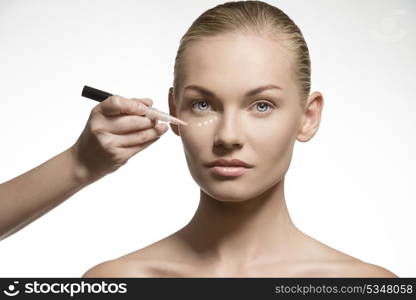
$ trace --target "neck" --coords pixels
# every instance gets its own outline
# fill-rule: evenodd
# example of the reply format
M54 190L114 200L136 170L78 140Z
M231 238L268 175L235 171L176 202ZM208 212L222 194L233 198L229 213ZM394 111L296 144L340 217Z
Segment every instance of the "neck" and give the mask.
M228 202L215 200L201 190L199 206L192 220L180 231L184 241L197 255L218 263L230 262L240 266L246 266L264 261L277 260L281 257L288 258L293 250L293 245L300 232L293 223L289 215L284 196L284 179L270 189L255 198L240 202Z

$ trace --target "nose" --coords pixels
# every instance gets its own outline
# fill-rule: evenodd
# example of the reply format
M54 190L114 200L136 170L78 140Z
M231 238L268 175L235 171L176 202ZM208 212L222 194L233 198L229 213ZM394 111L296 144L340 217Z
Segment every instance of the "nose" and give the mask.
M218 122L216 125L214 141L214 147L222 147L228 149L240 148L242 145L242 140L241 133L240 124L237 113L228 112L227 115L224 111L224 114L218 118Z

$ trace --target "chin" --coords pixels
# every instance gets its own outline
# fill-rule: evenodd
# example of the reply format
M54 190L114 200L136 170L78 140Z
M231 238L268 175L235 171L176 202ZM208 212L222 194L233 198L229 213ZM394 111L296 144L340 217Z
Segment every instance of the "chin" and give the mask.
M273 181L268 183L263 181L260 183L254 183L253 177L249 174L245 174L240 177L234 178L223 178L219 179L214 177L210 174L200 170L190 169L191 176L203 192L217 201L231 203L241 203L257 197L274 185Z
M203 184L198 183L202 191L209 196L214 199L221 202L233 202L235 203L240 202L244 202L250 199L255 196L252 188L246 184L242 184L238 183L233 186L227 184L212 182L209 184Z

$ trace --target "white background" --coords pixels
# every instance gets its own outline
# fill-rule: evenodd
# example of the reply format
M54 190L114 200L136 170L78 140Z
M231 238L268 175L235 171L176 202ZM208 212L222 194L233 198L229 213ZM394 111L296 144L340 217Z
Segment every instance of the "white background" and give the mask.
M285 192L290 213L296 225L306 233L336 249L368 262L385 267L401 277L416 276L415 199L415 131L416 100L412 88L416 74L415 51L416 5L413 1L267 1L285 11L303 31L310 50L312 62L312 90L320 90L324 96L324 108L321 126L316 136L308 143L296 143L291 166L287 174ZM1 95L0 124L1 131L0 182L6 181L31 169L70 147L81 133L91 110L98 103L80 96L84 84L128 97L153 98L155 107L168 112L167 91L172 84L174 60L180 39L197 16L223 1L41 1L0 0L0 91ZM157 142L135 156L122 168L80 191L60 206L17 233L0 242L0 277L79 277L88 269L101 262L121 256L157 241L179 229L189 221L198 205L199 189L189 174L180 139L170 131Z

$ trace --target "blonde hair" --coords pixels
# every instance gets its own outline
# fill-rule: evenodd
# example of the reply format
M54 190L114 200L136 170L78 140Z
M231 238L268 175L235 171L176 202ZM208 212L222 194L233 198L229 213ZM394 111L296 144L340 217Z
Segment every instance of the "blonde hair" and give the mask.
M307 45L299 28L283 11L276 7L261 1L235 1L233 2L227 2L216 6L206 11L197 18L192 24L181 39L175 60L173 86L175 98L179 96L179 84L182 80L181 72L183 64L183 58L185 50L190 43L206 37L235 32L265 34L271 38L279 37L281 41L289 41L285 45L291 49L294 55L295 67L295 76L299 83L301 102L303 105L310 92L311 70L309 52Z

